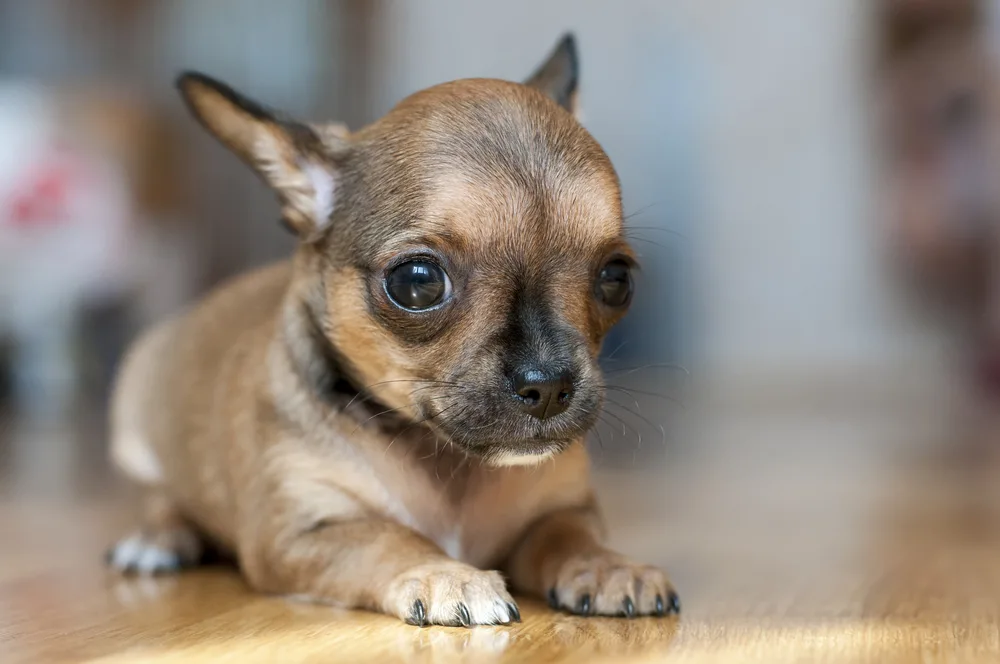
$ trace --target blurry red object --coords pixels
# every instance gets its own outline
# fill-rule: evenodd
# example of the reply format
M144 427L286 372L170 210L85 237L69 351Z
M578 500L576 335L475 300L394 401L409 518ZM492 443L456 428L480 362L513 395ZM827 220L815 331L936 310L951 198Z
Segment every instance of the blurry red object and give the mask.
M56 152L38 166L29 170L29 175L21 185L15 187L9 210L2 218L8 220L11 225L17 228L28 228L61 224L69 222L72 217L71 210L72 196L78 188L87 186L87 175L85 167L66 150L62 149Z

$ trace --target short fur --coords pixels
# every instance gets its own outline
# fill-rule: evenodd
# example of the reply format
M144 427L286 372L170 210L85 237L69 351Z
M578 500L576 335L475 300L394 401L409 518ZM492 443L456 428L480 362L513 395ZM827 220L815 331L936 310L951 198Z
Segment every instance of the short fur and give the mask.
M577 61L573 39L568 36L526 85L487 79L454 81L416 93L375 123L353 134L333 125L307 125L279 116L200 73L179 78L181 93L198 120L277 191L285 222L302 239L292 259L225 284L188 312L152 330L136 344L122 370L112 410L112 454L116 464L148 494L145 524L110 554L119 569L154 573L196 562L208 541L234 553L248 582L260 591L308 596L318 601L379 610L418 624L508 623L520 616L499 572L502 568L513 587L582 614L661 614L677 611L676 597L662 571L631 563L600 545L602 529L588 481L588 458L582 441L604 399L597 357L603 337L625 311L596 301L594 281L608 260L633 261L623 233L618 179L605 153L571 114L576 95ZM430 257L449 273L453 295L433 309L414 313L394 304L383 283L387 271L412 256ZM541 365L573 377L572 400L564 413L543 420L526 414L510 385L511 371Z

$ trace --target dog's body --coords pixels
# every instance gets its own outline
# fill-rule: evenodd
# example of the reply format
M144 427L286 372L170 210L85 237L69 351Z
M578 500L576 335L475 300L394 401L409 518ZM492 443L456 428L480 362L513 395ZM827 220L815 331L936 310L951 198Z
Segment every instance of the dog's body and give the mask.
M185 98L206 127L253 166L280 194L285 222L303 239L293 259L226 284L190 312L151 331L136 346L122 370L113 410L112 454L118 466L147 491L144 530L118 544L110 559L119 568L153 572L197 562L206 539L234 552L248 581L261 590L380 610L419 624L507 623L520 617L500 574L485 569L503 568L514 587L583 614L665 614L677 610L677 599L661 571L632 564L599 545L602 530L591 493L583 437L595 417L603 390L595 361L603 336L627 305L629 251L623 240L617 177L597 143L564 110L575 94L575 52L567 40L527 86L491 80L458 81L416 94L373 125L352 136L332 127L298 125L275 117L220 84L196 75L180 79Z
M349 405L349 412L330 412L326 402L319 403L291 366L286 350L311 342L296 336L295 306L290 265L280 264L246 275L221 288L193 311L152 331L138 344L122 375L114 419L116 434L112 450L117 463L133 478L154 487L168 484L171 497L198 526L227 549L240 550L240 509L249 510L246 527L272 529L267 539L279 537L281 529L328 518L330 494L337 494L345 513L358 518L367 514L399 522L425 535L451 556L479 567L496 568L527 526L546 511L587 503L587 458L580 444L539 466L491 467L451 449L422 430L397 423L387 429L367 404L349 391L332 397L340 408ZM278 510L271 525L260 519L268 506L244 504L257 489L271 501L288 491L287 499L316 511L310 515ZM279 482L286 477L295 479L286 487L253 487L257 482ZM142 385L152 376L157 378L157 386Z

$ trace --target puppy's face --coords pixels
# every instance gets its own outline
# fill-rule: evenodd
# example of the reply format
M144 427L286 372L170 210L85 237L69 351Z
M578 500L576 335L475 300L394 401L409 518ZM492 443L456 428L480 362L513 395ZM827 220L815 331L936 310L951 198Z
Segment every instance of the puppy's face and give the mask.
M317 290L323 331L357 385L390 408L430 426L467 451L499 464L537 461L563 449L593 425L604 393L596 359L603 338L631 301L633 256L623 236L619 186L614 170L600 147L569 113L577 84L573 41L565 41L527 86L495 80L465 80L442 85L411 96L378 122L351 136L268 119L253 141L249 159L279 189L288 222L305 238L303 248ZM270 162L260 159L261 145L272 155Z

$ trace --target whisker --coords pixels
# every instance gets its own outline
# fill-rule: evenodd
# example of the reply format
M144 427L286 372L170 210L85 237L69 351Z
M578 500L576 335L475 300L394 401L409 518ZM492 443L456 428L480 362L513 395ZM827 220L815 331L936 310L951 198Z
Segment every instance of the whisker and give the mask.
M476 427L471 427L466 429L466 431L476 431L480 430L494 426L499 422L499 418L495 418L492 422Z
M603 412L605 414L612 417L620 423L622 424L622 432L623 437L627 436L627 428L632 430L634 433L638 433L636 429L632 426L628 425L626 421L617 415L605 409ZM610 402L605 402L605 406L609 405Z
M647 238L645 238L630 234L626 231L626 235L630 240L635 241L642 242L653 245L669 252L673 247L655 241Z
M441 381L433 379L392 379L390 380L380 381L361 388L353 398L344 406L343 411L350 407L360 396L365 395L364 401L368 400L373 395L367 394L369 390L374 387L387 384L403 382L429 382L433 383L454 386L459 384L446 381Z
M599 386L606 390L611 390L615 391L624 392L628 397L632 399L636 408L636 412L640 412L640 409L638 401L628 391L623 388L616 386L604 385ZM605 395L608 396L610 399L610 395Z
M417 388L409 393L409 397L412 398L417 392L438 387L440 385L435 384L426 386Z
M603 389L624 392L630 396L635 401L633 393L660 398L670 402L682 408L686 408L686 404L680 399L667 395L631 387L625 388L621 386L609 385L600 385ZM641 411L636 400L635 404L637 411Z
M449 425L467 412L471 407L471 405L466 403L458 412L453 414L450 418L440 420L436 423L439 428L442 426ZM454 405L461 405L461 403L456 397Z
M466 455L452 470L451 476L449 477L448 484L450 484L454 479L458 471L466 465L469 461L469 456Z
M394 443L398 439L409 430L415 426L433 421L436 417L440 417L445 412L446 412L460 403L456 401L435 414L426 417L420 420L412 422L402 429L390 442L384 451L384 456L386 455L389 449ZM430 428L427 433L434 433ZM435 440L435 446L438 444ZM424 437L426 439L426 433Z
M658 205L662 204L662 201L655 201L657 202L650 203L644 206L633 212L623 216L623 221L626 221L645 212Z
M636 427L631 427L635 433L637 437L637 445L640 449L642 445L642 436L640 431ZM623 423L624 426L625 420L610 411L606 410L605 409L605 413L613 417ZM606 402L605 405L616 405L620 407L620 405L613 402ZM627 412L631 412L626 410Z
M617 426L606 417L613 414L606 411L603 411L598 414L598 420L600 424L603 424L609 428L612 434L611 441L614 442L617 431ZM627 440L627 429L622 425L622 441ZM605 450L603 444L600 447L603 459L603 454ZM620 417L617 419L624 424ZM599 429L595 428L595 429L600 434ZM599 436L599 444L602 440ZM633 432L635 431L633 427Z
M625 345L629 343L627 339L623 341L607 356L604 359L608 361L615 361L615 356Z
M435 418L431 419L430 423L441 435L450 440L450 436L441 428L450 423L467 412L469 408L469 404L464 404L456 397L449 405L439 411ZM456 406L462 406L457 413L452 414L451 418L444 418L441 416Z
M402 406L400 407L390 408L376 413L357 425L353 431L348 435L352 435L369 422L378 417L387 414L394 412L403 410L407 406Z
M685 241L690 241L690 237L683 233L674 229L669 228L665 228L661 226L639 226L631 224L626 224L624 228L626 235L633 231L649 231L660 232ZM629 217L625 217L627 222Z
M631 411L627 408L616 402L607 402L607 405L614 405L632 415L637 417L651 427L651 428L659 430L661 434L661 443L666 446L667 443L667 439L664 427L660 424L656 424L641 414Z
M660 368L673 370L682 372L690 378L691 372L686 368L681 365L672 363L651 363L635 367L625 367L607 370L605 373L609 374L623 372L627 375L643 370L654 368Z
M594 426L593 430L597 437L600 448L603 452L604 448L603 434L602 435L598 426ZM600 413L598 416L598 420L600 420Z
M450 426L451 422L455 421L469 411L472 406L469 404L465 404L459 411L446 420L437 422L435 428L440 431L445 438L450 448L455 447L455 444L451 436L442 430L442 426ZM467 436L462 439L463 446L467 440Z

